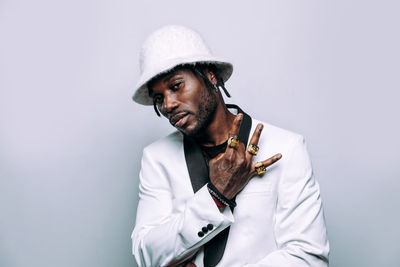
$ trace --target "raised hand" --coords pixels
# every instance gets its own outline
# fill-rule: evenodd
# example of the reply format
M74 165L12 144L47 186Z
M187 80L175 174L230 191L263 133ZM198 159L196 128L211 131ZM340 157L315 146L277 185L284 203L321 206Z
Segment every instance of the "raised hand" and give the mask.
M279 160L282 156L280 153L259 163L253 162L253 157L256 152L255 150L246 150L243 143L239 143L236 145L235 140L237 140L240 127L243 118L243 114L238 114L234 120L229 136L232 141L230 145L228 145L225 152L210 160L209 165L209 174L211 183L216 187L219 192L229 199L233 198L244 188L251 178L261 174L265 169L267 167ZM256 149L263 127L261 123L257 125L250 141L249 145L253 145ZM258 172L256 169L257 166Z

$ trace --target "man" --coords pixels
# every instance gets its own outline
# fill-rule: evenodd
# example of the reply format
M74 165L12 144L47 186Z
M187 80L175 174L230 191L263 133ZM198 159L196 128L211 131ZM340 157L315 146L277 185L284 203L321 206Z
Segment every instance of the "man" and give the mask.
M308 153L302 136L253 119L238 107L224 104L221 89L229 96L224 84L232 74L232 65L214 57L202 39L196 32L181 26L166 26L153 33L144 43L141 54L141 76L133 99L140 104L153 105L156 113L167 118L177 131L145 148L143 154L139 188L139 201L135 226L132 236L134 255L139 266L327 266L329 249L318 185L313 177Z

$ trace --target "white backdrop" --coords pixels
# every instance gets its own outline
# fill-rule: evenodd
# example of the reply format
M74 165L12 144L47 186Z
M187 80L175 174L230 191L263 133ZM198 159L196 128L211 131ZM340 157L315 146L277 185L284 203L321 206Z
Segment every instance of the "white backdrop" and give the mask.
M137 187L142 147L174 130L166 121L156 117L151 107L139 106L130 100L138 75L138 54L141 43L150 32L164 24L177 23L195 28L205 37L215 54L234 63L234 74L226 86L233 96L229 102L236 103L256 118L302 134L307 138L317 178L320 182L331 247L331 267L399 266L400 209L399 124L400 70L399 3L394 1L148 1L140 3L130 0L76 0L55 1L0 0L0 267L136 266L130 252L130 235L134 225L137 201Z

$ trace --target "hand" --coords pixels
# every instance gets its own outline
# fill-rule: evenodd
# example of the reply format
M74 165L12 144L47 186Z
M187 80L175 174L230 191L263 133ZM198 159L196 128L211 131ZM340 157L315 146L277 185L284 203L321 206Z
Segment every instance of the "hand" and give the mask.
M232 199L246 186L250 179L257 175L258 175L255 169L256 162L253 162L253 155L246 150L243 143L239 143L238 147L233 148L228 145L225 152L210 160L209 165L209 174L211 183L228 199ZM235 118L230 132L230 136L238 136L243 114L238 114ZM263 128L261 123L257 125L249 144L257 145ZM261 162L266 168L280 159L283 156L279 153L268 159Z

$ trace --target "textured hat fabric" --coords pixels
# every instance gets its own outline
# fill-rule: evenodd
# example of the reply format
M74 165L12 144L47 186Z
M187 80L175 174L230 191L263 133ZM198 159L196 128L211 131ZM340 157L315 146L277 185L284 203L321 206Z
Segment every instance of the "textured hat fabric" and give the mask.
M233 68L232 64L228 62L213 56L211 51L198 33L184 26L170 25L161 28L152 33L143 44L140 55L140 77L136 86L136 90L133 96L133 100L140 104L147 105L153 105L153 99L149 97L148 92L147 83L153 78L172 69L177 66L187 64L203 63L212 64L217 68L222 80L226 82L232 74Z

